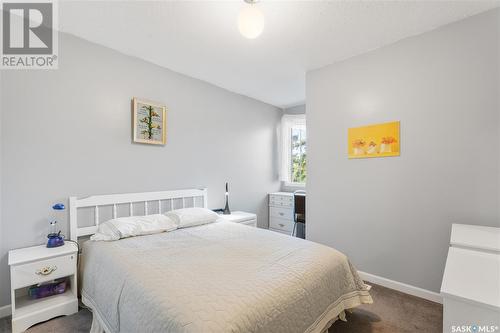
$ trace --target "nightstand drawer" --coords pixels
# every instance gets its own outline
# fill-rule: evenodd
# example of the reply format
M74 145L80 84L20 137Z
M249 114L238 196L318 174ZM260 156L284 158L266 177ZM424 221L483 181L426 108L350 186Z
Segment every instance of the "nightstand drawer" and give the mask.
M293 211L291 208L287 208L283 207L284 208L278 207L270 207L270 216L273 217L281 218L286 219L293 220Z
M293 220L271 217L269 224L269 228L272 229L288 232L291 232L293 228L293 224L294 224Z
M254 218L254 220L251 220L240 222L240 224L248 225L249 226L255 227L257 226L257 222Z
M11 270L12 274L11 278L12 288L20 288L52 280L58 278L71 275L76 273L76 254L58 257L57 257L30 263L15 266L11 266Z

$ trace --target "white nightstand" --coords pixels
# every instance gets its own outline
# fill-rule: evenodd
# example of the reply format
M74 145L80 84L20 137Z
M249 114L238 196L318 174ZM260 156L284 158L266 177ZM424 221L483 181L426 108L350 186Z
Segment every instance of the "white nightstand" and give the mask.
M62 247L48 248L44 245L13 250L9 251L8 263L10 267L11 279L12 333L22 332L34 324L62 315L69 315L78 312L77 285L77 247L74 243L66 242ZM27 293L30 286L68 276L70 284L65 293L38 299L31 299Z
M239 223L255 227L257 227L257 218L256 214L240 211L235 211L228 215L219 214L221 217L232 222Z

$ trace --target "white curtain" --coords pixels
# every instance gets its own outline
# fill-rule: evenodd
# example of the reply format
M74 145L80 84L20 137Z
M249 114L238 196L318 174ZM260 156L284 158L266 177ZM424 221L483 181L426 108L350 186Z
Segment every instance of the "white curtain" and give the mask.
M282 116L281 123L280 147L279 151L280 155L280 180L284 182L290 182L291 170L291 134L292 128L306 128L306 119L305 114L291 115L293 114L286 114Z

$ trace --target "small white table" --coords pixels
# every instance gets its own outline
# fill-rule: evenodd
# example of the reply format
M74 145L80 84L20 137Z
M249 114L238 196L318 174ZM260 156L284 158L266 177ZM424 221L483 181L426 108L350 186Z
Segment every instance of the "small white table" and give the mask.
M12 332L16 333L24 331L34 324L62 315L69 315L78 312L77 285L77 263L78 249L74 243L66 242L62 247L48 248L43 245L13 250L9 251L8 262L10 267L11 279ZM28 287L68 276L70 285L65 293L38 299L31 299L27 293Z
M240 211L235 211L228 215L220 214L218 215L222 216L220 217L232 222L239 223L255 227L257 227L257 218L256 214Z

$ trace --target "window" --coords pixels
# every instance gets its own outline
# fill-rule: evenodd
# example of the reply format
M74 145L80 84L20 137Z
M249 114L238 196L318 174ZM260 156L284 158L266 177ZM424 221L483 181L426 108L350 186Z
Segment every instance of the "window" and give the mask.
M305 185L307 173L306 161L307 153L307 145L306 124L305 115L284 115L282 119L281 128L282 133L281 144L281 180L285 182L288 185Z

